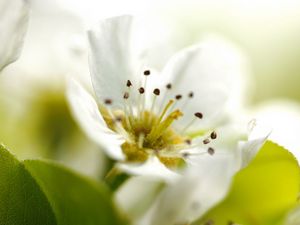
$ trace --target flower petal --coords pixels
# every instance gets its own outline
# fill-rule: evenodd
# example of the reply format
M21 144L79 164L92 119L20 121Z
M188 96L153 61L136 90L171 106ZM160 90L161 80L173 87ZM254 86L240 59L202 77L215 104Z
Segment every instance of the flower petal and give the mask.
M300 143L297 135L294 134L300 134L300 107L299 103L288 100L273 100L268 102L265 102L258 107L254 109L253 115L254 115L260 120L272 127L272 132L270 135L269 139L278 144L284 147L293 153L300 163Z
M119 188L115 194L115 200L124 213L132 219L136 220L142 216L148 209L153 203L159 192L163 186L162 182L156 179L150 179L149 177L141 176L134 176L129 179Z
M80 124L82 128L91 139L102 146L104 151L110 156L115 159L120 160L125 159L120 146L124 141L121 136L118 135L108 128L98 109L97 103L95 101L81 86L77 81L71 80L68 84L68 91L67 93L69 102L74 116Z
M152 220L150 224L160 225L183 224L188 224L202 215L224 198L228 191L231 183L232 178L236 171L235 163L233 163L235 159L234 154L223 154L217 155L212 156L208 155L203 157L198 158L198 163L186 170L181 179L166 188L150 212Z
M239 159L241 160L239 166L240 170L241 169L247 166L256 155L268 138L271 133L271 129L259 123L258 124L256 120L252 120L254 121L254 126L252 130L250 132L248 139L248 141L240 141L238 145L238 151L240 155Z
M123 104L123 94L126 89L126 80L133 80L133 71L131 49L131 36L132 16L121 16L107 19L99 23L98 26L89 31L88 33L90 48L90 71L95 92L98 98L102 103L105 98L113 99L115 105Z
M162 74L166 83L167 81L173 84L172 91L172 97L178 94L183 95L181 102L184 102L184 98L187 98L188 93L192 91L195 95L183 109L186 116L181 120L184 124L188 123L195 112L202 112L204 116L203 121L193 128L197 128L202 127L210 123L212 119L215 121L220 112L224 111L228 99L236 95L242 95L235 90L240 86L238 81L240 81L243 74L242 57L234 50L219 41L207 41L201 44L187 48L174 55L169 61L163 71Z
M178 174L172 171L166 167L161 163L157 157L150 157L145 163L139 164L135 164L123 163L118 165L119 168L124 171L130 174L148 176L161 179L170 182L175 181L173 180L179 177L179 175Z
M18 57L23 43L23 39L27 28L28 19L29 15L28 1L22 0L0 0L0 30L1 34L0 39L1 44L0 49L0 71L6 66L11 63L15 61Z

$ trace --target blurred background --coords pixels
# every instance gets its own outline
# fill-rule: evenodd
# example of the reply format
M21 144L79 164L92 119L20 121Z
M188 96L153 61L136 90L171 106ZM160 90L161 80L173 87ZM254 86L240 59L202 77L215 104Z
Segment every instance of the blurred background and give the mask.
M289 149L300 159L300 143L296 140L300 129L300 2L296 0L237 1L205 1L197 0L176 1L172 0L160 1L156 0L152 1L134 0L125 1L77 0L31 0L32 8L30 23L21 57L17 62L7 67L0 76L0 140L6 145L20 158L40 157L58 160L90 176L101 177L108 162L95 144L90 142L80 130L72 118L65 97L65 83L68 76L74 76L90 88L85 32L91 26L101 19L122 14L132 14L140 18L151 26L145 26L147 36L153 40L151 47L163 49L163 51L150 51L150 60L153 66L160 70L172 54L184 47L197 43L209 34L220 37L241 51L247 60L248 71L243 79L244 111L250 117L258 118L273 128L273 132L270 138Z

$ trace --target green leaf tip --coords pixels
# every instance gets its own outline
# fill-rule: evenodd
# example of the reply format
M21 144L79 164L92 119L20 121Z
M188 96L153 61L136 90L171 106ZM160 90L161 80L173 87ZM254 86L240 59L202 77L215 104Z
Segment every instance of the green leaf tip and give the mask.
M27 160L23 162L18 161L3 145L0 145L0 224L11 225L88 225L118 225L125 224L115 207L112 201L111 195L107 188L102 184L92 180L69 169L57 163L39 160Z

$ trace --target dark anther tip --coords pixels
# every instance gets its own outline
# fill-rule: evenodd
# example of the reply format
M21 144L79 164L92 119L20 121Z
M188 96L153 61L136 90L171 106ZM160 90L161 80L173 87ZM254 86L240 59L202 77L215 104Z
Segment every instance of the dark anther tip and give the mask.
M129 87L133 86L132 85L131 81L129 80L127 80L126 86Z
M194 114L197 118L202 119L203 118L203 114L201 112L197 112Z
M142 87L141 86L138 90L140 94L143 94L145 91L146 90Z
M156 89L154 89L153 93L158 96L159 94L160 96L160 91L157 87Z
M217 138L217 134L214 130L210 135L211 139L216 139Z
M146 76L150 75L150 70L145 70L144 73L145 77Z
M110 99L105 99L104 102L107 106L108 105L112 104L112 100Z
M209 147L207 151L210 155L214 155L215 151L212 147Z

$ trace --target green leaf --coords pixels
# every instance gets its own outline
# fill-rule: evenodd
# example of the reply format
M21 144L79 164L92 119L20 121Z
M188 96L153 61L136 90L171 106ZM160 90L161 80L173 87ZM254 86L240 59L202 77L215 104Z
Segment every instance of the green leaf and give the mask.
M225 200L205 215L202 220L195 224L205 224L205 221L213 220L215 225L228 225L230 220L238 224L249 225L271 225L280 224L287 212L296 205L300 186L300 172L298 163L292 154L283 148L269 141L264 146L249 166L241 171L236 175L230 192Z
M104 185L77 174L62 166L54 163L36 160L30 160L22 162L17 161L8 151L1 147L0 152L0 224L11 225L36 225L40 224L67 225L114 225L125 224L122 221L111 200L111 195Z
M48 201L38 185L21 163L14 158L1 144L0 147L0 224L11 225L56 225L57 223L53 212Z

